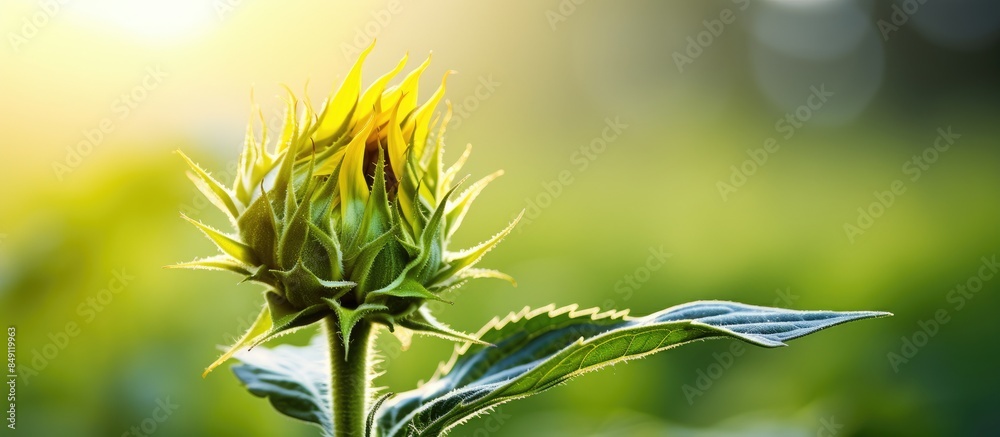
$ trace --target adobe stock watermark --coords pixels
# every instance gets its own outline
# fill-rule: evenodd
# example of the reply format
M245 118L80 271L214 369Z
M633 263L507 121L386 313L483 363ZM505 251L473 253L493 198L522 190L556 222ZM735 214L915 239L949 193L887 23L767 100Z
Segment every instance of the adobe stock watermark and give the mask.
M363 24L355 27L355 34L353 39L349 42L341 43L340 47L345 60L352 61L378 37L393 20L393 18L404 10L403 3L399 0L390 0L384 8L377 9L370 12L371 18Z
M116 123L120 123L128 119L138 106L147 100L151 92L159 87L169 74L163 71L161 65L146 67L145 74L140 82L114 100L109 107L112 115L101 118L96 126L82 131L82 139L75 144L66 148L66 157L61 161L53 161L51 167L58 181L63 181L67 175L77 169L90 154L103 143L107 135L113 132L117 127Z
M892 12L887 19L881 18L877 20L876 25L884 41L888 42L891 33L897 31L909 22L910 17L919 12L921 5L925 4L928 0L903 0L900 5L894 3L891 7Z
M721 180L717 181L716 186L724 202L728 200L730 195L736 192L747 183L748 179L756 174L758 170L766 164L772 155L780 151L782 144L774 137L768 137L763 142L762 147L753 149L747 149L746 152L749 158L745 160L738 166L734 165L730 166L731 172L728 182ZM814 85L809 87L810 94L806 98L805 103L775 121L774 126L775 131L783 134L783 140L788 141L795 135L796 131L804 126L826 103L830 97L834 96L833 92L826 90L825 85L821 83L818 87Z
M683 73L686 66L692 64L704 54L705 50L724 34L726 27L735 22L739 13L744 11L750 6L750 0L731 0L733 4L738 6L737 11L726 7L719 12L717 18L701 21L704 28L693 36L689 35L684 39L687 43L683 51L674 51L671 56L677 68L679 73Z
M502 84L494 79L492 74L478 77L478 83L473 93L460 100L453 102L453 112L451 121L447 129L454 131L460 129L464 122L470 118L473 113L477 111L482 103L491 98Z
M732 340L728 349L721 353L717 352L712 353L713 362L703 369L699 368L695 372L694 384L682 384L681 389L689 406L694 404L696 399L706 394L723 376L735 363L737 358L743 355L747 350L742 341ZM801 298L791 292L787 286L784 290L780 289L775 289L776 297L773 302L773 307L789 307Z
M32 349L31 354L31 361L27 364L18 365L18 372L24 384L28 385L31 378L38 375L50 365L70 344L72 340L81 334L81 328L93 322L114 300L116 296L124 291L131 282L135 280L134 276L128 274L125 268L113 270L111 279L107 282L107 286L80 302L76 307L76 313L80 320L71 320L54 333L50 332L46 337L50 340L40 348Z
M6 367L7 383L7 394L6 398L8 403L7 410L7 427L12 430L16 429L17 423L17 361L18 357L17 352L17 330L15 326L9 326L7 330L8 339L7 340L7 363Z
M954 313L961 311L969 304L984 287L986 283L993 279L1000 270L1000 263L997 259L997 255L993 253L992 257L982 256L976 273L965 280L956 284L955 287L946 292L945 297L946 303L951 304L951 310L946 307L939 308L927 320L920 320L916 322L917 328L913 333L900 337L900 347L887 353L888 363L895 373L899 373L901 366L907 364L916 357L920 350L928 344L931 338L937 335L942 327L950 322Z
M568 20L568 18L578 10L577 7L584 4L588 0L560 0L555 8L546 10L544 14L547 21L552 31L555 32L559 24Z
M152 435L179 409L179 405L172 402L169 395L165 398L158 398L154 401L156 405L149 416L141 420L138 424L132 425L124 432L121 435L121 437L147 437Z
M30 16L22 17L20 25L16 31L8 32L7 37L9 44L15 52L20 52L21 48L38 35L63 9L66 4L70 3L70 0L38 0L38 8Z
M857 207L858 216L854 222L844 222L842 227L850 243L854 244L859 236L863 235L874 226L876 220L883 216L888 209L895 204L898 197L906 193L907 187L903 178L891 181L887 190L873 192L874 200L866 207ZM920 154L914 155L902 164L901 171L911 183L918 181L927 170L940 159L941 154L948 151L962 135L952 132L952 126L946 128L937 128L937 134L932 145L924 149Z
M223 21L230 17L233 12L244 4L244 0L212 0L212 6L219 21Z
M837 422L835 416L829 416L820 418L820 425L815 435L818 437L833 437L839 435L844 426L843 424Z
M674 254L665 251L663 245L656 246L650 246L647 250L648 254L643 264L637 267L631 272L614 283L614 292L617 297L606 299L600 308L604 311L615 309L632 299L636 290L638 290L652 278L653 273L659 271Z
M741 356L746 352L746 348L742 342L734 340L730 344L729 348L721 353L715 352L712 353L713 362L703 369L700 368L695 371L696 377L694 381L694 385L688 384L683 384L680 389L689 405L693 405L696 398L700 397L713 387L715 382L722 378L726 371L730 369L734 364L737 358Z
M517 227L519 233L538 218L544 210L551 206L555 200L559 198L566 188L575 182L577 176L587 170L596 159L606 152L608 146L616 142L629 126L621 121L619 116L612 117L604 118L604 125L600 134L586 143L579 146L569 157L570 162L576 170L565 169L559 172L554 180L545 180L541 182L542 190L532 197L525 198L525 213ZM517 216L512 216L512 220Z

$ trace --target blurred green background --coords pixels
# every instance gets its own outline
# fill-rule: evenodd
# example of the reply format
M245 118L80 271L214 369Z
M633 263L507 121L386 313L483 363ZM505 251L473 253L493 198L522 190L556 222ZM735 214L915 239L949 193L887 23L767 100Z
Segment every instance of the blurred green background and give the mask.
M0 164L0 322L16 328L19 363L16 436L121 436L146 422L156 436L310 436L316 430L273 412L266 401L246 394L229 371L198 375L241 330L260 304L260 291L225 274L163 270L161 266L213 253L212 245L178 217L179 210L222 227L225 218L199 199L172 150L181 149L225 178L242 142L252 91L270 125L281 108L282 83L319 103L373 36L379 41L365 68L368 83L410 52L413 67L432 49L435 57L422 85L425 99L446 70L455 69L447 94L458 112L447 137L451 160L470 142L476 147L466 170L477 178L501 167L508 173L483 195L457 239L468 246L499 229L524 207L528 220L483 262L517 277L519 287L487 280L464 287L455 305L438 308L441 320L471 332L496 315L549 303L626 308L639 315L697 299L725 299L800 309L887 310L897 316L831 329L778 350L749 349L711 379L698 381L730 347L728 340L700 343L592 374L534 398L515 402L455 430L457 436L982 436L998 434L998 279L983 279L980 292L957 295L959 284L976 286L983 262L1000 252L1000 82L1000 6L987 0L878 2L807 0L676 2L487 2L182 0L137 2L106 0L79 2L10 0L0 3L0 27L7 43L0 51L0 128L4 134ZM421 337L404 353L389 335L379 339L388 352L381 384L399 392L413 387L450 354L451 344ZM940 129L960 136L942 151L933 148ZM163 421L151 421L159 402L177 405ZM672 255L645 268L652 250ZM769 137L781 148L760 155ZM304 344L309 332L280 340ZM896 179L906 191L886 197ZM833 94L809 100L814 88ZM942 310L948 322L928 324Z

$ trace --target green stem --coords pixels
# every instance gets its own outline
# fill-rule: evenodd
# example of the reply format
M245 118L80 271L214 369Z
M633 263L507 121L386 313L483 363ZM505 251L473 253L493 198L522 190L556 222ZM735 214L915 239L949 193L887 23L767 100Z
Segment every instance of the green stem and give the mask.
M333 315L325 320L331 356L331 378L334 437L364 437L367 414L367 404L370 394L369 367L369 355L372 336L372 323L363 320L357 323L350 334L348 352L341 340L341 334L338 321Z

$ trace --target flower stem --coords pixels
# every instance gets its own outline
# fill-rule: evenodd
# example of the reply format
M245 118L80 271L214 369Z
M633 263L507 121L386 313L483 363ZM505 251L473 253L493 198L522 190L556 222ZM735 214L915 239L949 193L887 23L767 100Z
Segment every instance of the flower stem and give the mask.
M338 321L333 315L325 320L331 357L331 379L334 437L364 437L368 402L370 394L369 365L370 345L372 337L372 324L366 321L359 321L353 329L348 340L349 347L346 353Z

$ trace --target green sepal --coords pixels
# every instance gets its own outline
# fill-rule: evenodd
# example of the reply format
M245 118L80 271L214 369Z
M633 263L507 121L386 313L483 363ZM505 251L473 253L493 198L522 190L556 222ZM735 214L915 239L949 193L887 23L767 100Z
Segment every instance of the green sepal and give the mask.
M250 247L237 240L233 237L225 234L196 220L190 218L182 214L181 217L188 221L194 225L200 230L224 253L239 261L249 265L256 265L260 264L255 255Z
M227 255L218 255L166 266L164 268L171 268L205 270L219 270L232 272L246 276L251 274L250 269L244 264Z
M446 216L447 229L445 235L448 239L455 233L460 226L466 214L474 201L488 184L505 173L501 169L474 183L459 195L455 201L449 204L448 210Z
M287 221L286 225L282 233L279 245L279 264L284 268L290 268L299 259L304 245L309 233L309 223L311 203L305 200L299 204L294 213ZM309 194L307 193L305 199L308 199Z
M358 288L366 293L370 293L377 290L381 290L399 285L402 281L410 272L412 262L408 257L405 251L395 237L389 240L376 257L363 284Z
M408 257L412 259L418 257L421 251L421 249L413 240L409 239L405 232L400 232L400 234L396 239L400 246L407 253Z
M343 255L336 233L329 233L310 222L310 235L315 241L321 245L328 255L330 273L328 277L337 278L343 276Z
M445 211L447 207L448 200L461 184L461 181L446 193L428 220L426 226L421 233L419 243L422 253L416 258L415 277L423 283L438 271L443 255L443 236L445 225Z
M327 305L320 303L300 309L292 306L288 300L274 292L266 292L265 296L267 308L273 321L272 326L267 332L253 340L252 347L281 335L287 334L316 322L320 320L330 313Z
M370 194L364 174L366 142L374 127L374 117L366 121L362 130L345 147L345 151L339 174L338 181L341 214L340 229L342 239L345 243L356 241L356 234L365 232L360 227Z
M192 170L194 174L188 173L189 177L196 186L208 199L228 216L231 221L235 223L236 217L240 217L240 211L236 203L233 198L233 194L219 182L212 177L204 170L190 159L190 158L180 150L176 151L186 162Z
M206 377L212 370L222 364L234 355L240 349L249 347L253 344L255 339L269 331L273 325L270 310L266 303L252 325L235 344L227 348L224 353L204 370L202 377Z
M307 170L304 172L293 172L293 191L295 195L292 199L295 202L291 205L296 207L302 203L310 203L314 186L314 176L316 161L316 157L315 144L312 144L312 150L309 156Z
M305 266L303 261L299 260L292 269L287 271L275 270L269 271L281 280L286 300L296 307L302 307L322 303L321 299L326 298L336 299L345 294L358 284L348 281L334 281L320 279Z
M414 162L412 150L408 150L406 154L406 158L403 164L402 174L397 175L399 183L396 200L399 205L402 221L408 224L414 236L418 235L423 230L426 217L422 214L421 209L423 202L418 194L421 185L419 177L417 175L417 166Z
M269 270L265 265L259 265L261 266L252 267L249 274L244 279L239 282L241 284L245 282L256 282L274 288L280 287L280 282Z
M335 209L339 209L338 201L340 193L338 184L342 167L342 158L336 162L336 163L330 174L317 191L315 200L316 204L324 207L317 210L318 216L313 219L318 223L332 223L331 218Z
M332 223L331 218L332 209L335 207L334 203L337 190L337 179L339 176L339 163L334 169L332 174L328 175L319 186L310 202L314 203L312 222L316 224L322 224L326 227L330 227Z
M501 241L506 236L510 233L522 217L524 213L523 209L522 211L505 229L495 235L490 239L474 247L452 254L444 259L448 266L439 272L430 283L436 285L457 274L463 270L477 263L481 258Z
M390 228L392 219L389 207L388 197L385 185L384 156L381 146L378 150L378 158L371 190L356 234L350 247L360 247L377 238Z
M394 237L396 227L394 227L361 248L355 256L345 259L350 266L350 279L358 283L357 290L360 298L369 283L369 278L371 271L376 259L382 250Z
M344 348L346 361L348 356L350 345L348 340L354 327L357 323L368 315L377 311L386 311L389 309L385 305L365 303L355 308L344 308L337 300L329 299L324 299L327 303L329 308L333 310L336 316L339 326L339 330Z
M254 169L254 165L258 158L258 147L255 140L254 125L254 111L251 111L250 119L247 124L243 150L239 158L239 163L235 180L233 185L232 190L238 199L245 204L249 203L252 196L252 191L255 187L246 183L248 181L253 178ZM266 135L267 129L266 124L262 124L263 131Z
M284 121L276 152L280 153L291 148L297 136L298 124L296 117L298 102L295 98L293 93L289 90L288 95L289 98L286 102L286 108L284 114Z
M269 265L275 265L274 254L278 236L278 227L268 194L262 189L261 195L251 204L237 221L237 226L241 238L251 248L262 263Z
M508 282L512 285L516 287L517 283L514 278L507 274L493 269L475 268L470 267L460 271L456 274L434 285L435 291L437 287L448 288L456 287L469 280L474 279L490 278L503 280Z
M432 336L462 343L470 342L476 344L487 346L493 345L483 341L469 334L455 330L434 318L426 307L421 307L414 313L408 317L399 319L398 325L420 334Z
M278 147L283 147L281 159L281 163L274 181L273 190L274 195L273 202L273 209L277 214L279 221L284 220L291 213L289 210L289 197L294 198L294 189L292 186L292 175L297 153L297 140L294 127L286 143L285 133L283 133L282 142ZM292 199L292 203L294 206L294 199Z
M454 164L444 171L444 173L441 178L441 183L445 186L449 185L456 178L458 173L467 161L471 154L472 148L471 144L469 144Z
M443 141L435 141L433 149L427 148L425 143L423 150L423 155L428 156L426 164L426 182L425 187L432 196L438 196L443 192L446 186L442 185L440 178L443 172L442 164L443 152ZM420 146L416 144L419 140L414 137L414 149L419 150ZM420 161L424 161L423 156Z
M405 218L405 216L402 210L402 204L398 199L392 205L395 210L395 214L397 226L399 226L401 231L398 240L403 244L404 248L411 257L415 257L419 252L419 248L417 245L417 234L415 230Z
M368 293L367 296L377 297L386 296L401 298L413 298L439 301L450 304L454 303L444 299L428 290L420 283L412 279L407 278L402 280L400 284L388 289L382 289L374 291Z

